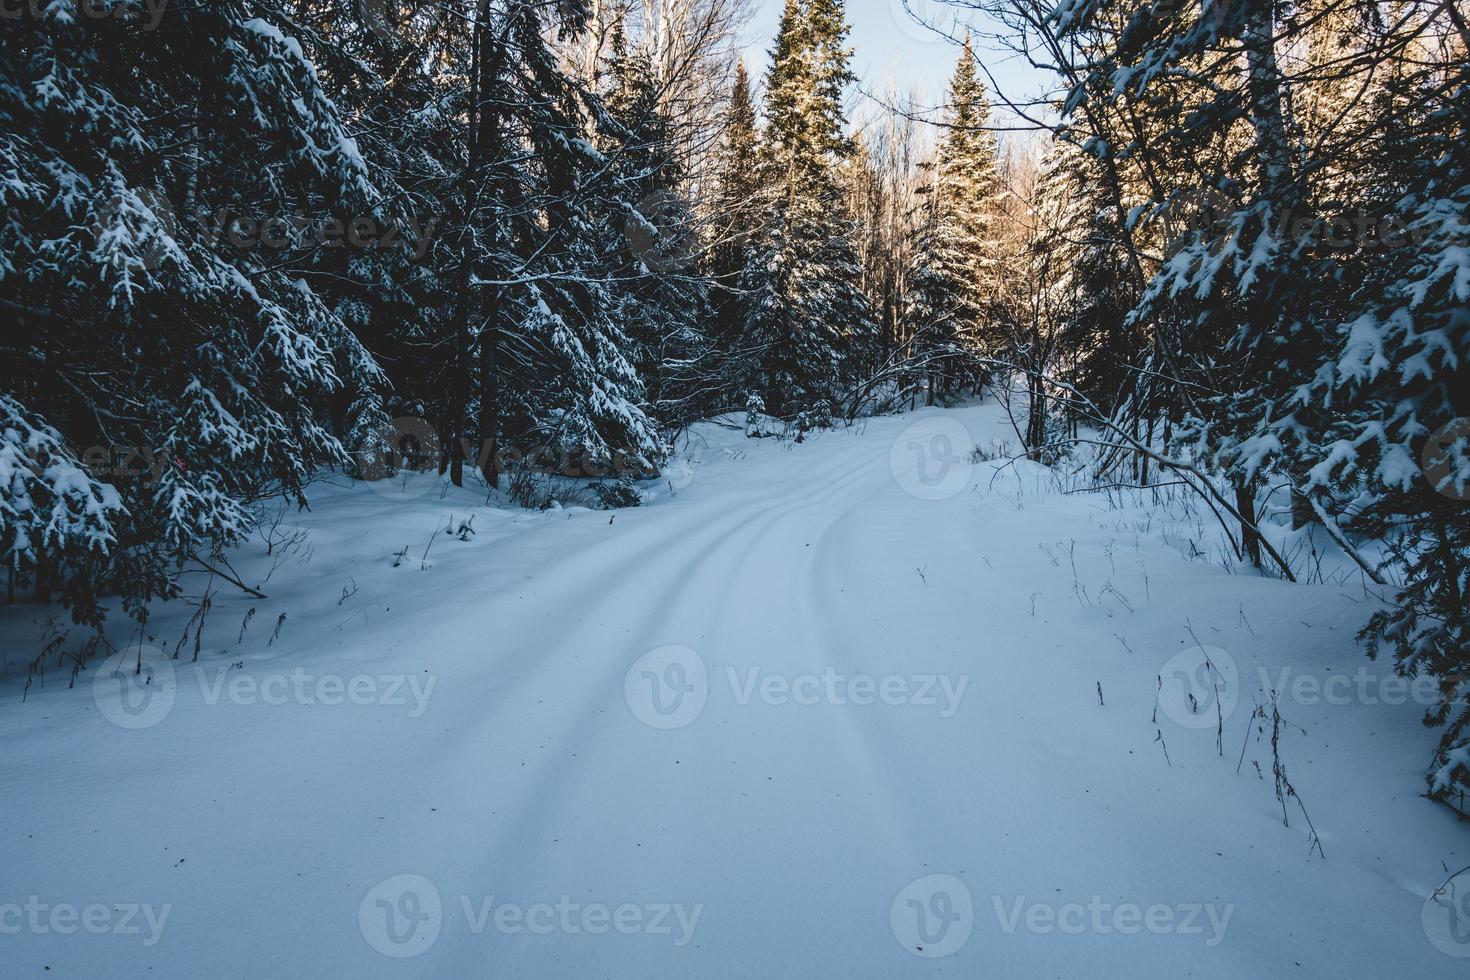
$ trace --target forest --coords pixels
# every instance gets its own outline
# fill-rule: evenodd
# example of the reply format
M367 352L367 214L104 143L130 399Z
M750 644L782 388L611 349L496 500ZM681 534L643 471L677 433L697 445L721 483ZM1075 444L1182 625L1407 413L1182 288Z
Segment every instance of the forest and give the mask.
M939 102L902 81L859 77L844 0L784 0L775 37L749 38L755 0L0 0L0 541L7 615L50 618L44 636L9 628L5 689L31 699L42 686L72 686L185 605L196 661L214 588L262 607L268 589L236 568L238 552L292 514L333 513L322 480L371 485L420 473L441 490L528 514L594 509L618 529L660 488L680 491L681 454L716 419L756 450L797 454L896 417L981 403L999 407L1007 446L975 446L966 462L1049 474L1089 500L1190 501L1218 571L1357 596L1333 648L1344 671L1368 662L1435 687L1412 752L1395 756L1438 810L1470 810L1470 9L1452 0L893 0L906 29L930 32L952 73ZM1001 64L1022 65L1045 85L1021 92ZM1277 772L1276 797L1296 816L1295 789ZM449 542L485 531L450 515Z

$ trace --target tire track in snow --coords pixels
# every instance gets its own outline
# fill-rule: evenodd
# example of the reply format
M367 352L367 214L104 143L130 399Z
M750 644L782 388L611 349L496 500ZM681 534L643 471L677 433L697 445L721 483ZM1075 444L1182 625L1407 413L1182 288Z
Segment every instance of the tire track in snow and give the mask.
M514 892L533 892L560 882L564 891L577 879L578 857L541 854L534 866L495 871L501 855L524 853L536 843L537 829L567 823L556 819L614 774L640 762L668 767L671 754L692 761L702 755L749 755L751 738L771 743L781 733L753 731L750 725L727 725L714 708L688 733L703 746L691 744L683 732L652 732L634 721L621 701L622 677L634 657L614 658L600 679L584 683L570 729L563 729L556 742L563 751L576 746L575 761L564 752L546 755L529 783L516 786L519 802L505 801L516 814L481 858L483 875ZM768 566L772 554L790 551L810 518L831 513L833 501L858 489L866 493L869 476L884 462L864 456L854 465L844 452L836 464L787 488L777 507L760 502L757 514L745 513L697 537L692 559L664 570L652 612L641 617L632 635L648 636L648 644L678 642L738 656L718 639L745 636L743 617L773 598L768 578L743 572ZM639 868L621 867L603 877L620 882L648 881L655 895L672 892L690 879L690 862L699 851L671 810L691 810L690 801L717 799L725 773L714 769L689 778L686 768L680 777L713 782L712 791L658 801L658 820L686 836L678 845L642 849ZM603 836L608 842L656 836L637 809L609 809ZM829 711L804 711L794 718L801 730L816 724L825 737L806 741L836 748L851 741L833 727ZM729 839L737 833L716 825L703 828L703 839ZM690 597L719 598L710 609L689 601ZM826 488L818 494L801 493L809 481ZM462 955L471 962L482 958L468 947ZM699 631L716 638L700 644L695 637ZM602 604L616 607L618 597L609 595ZM795 551L801 565L807 562L804 548ZM741 587L748 587L747 601L740 601ZM876 836L871 830L860 837L869 842ZM736 718L754 718L743 708ZM719 819L719 812L697 816ZM572 641L574 628L560 644Z

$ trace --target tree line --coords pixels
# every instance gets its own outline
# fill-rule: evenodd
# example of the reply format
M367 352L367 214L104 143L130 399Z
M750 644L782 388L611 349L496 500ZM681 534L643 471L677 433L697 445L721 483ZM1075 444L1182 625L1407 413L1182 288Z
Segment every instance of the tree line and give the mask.
M1048 415L1025 438L1033 454L1082 441L1096 451L1099 483L1142 486L1163 479L1191 487L1219 515L1239 558L1289 580L1301 573L1273 542L1280 526L1317 526L1342 549L1383 603L1359 635L1371 656L1387 651L1404 675L1437 676L1443 697L1425 718L1442 736L1429 771L1429 793L1462 806L1470 778L1470 575L1465 561L1470 540L1470 431L1466 358L1470 345L1470 39L1463 8L1452 2L1285 0L959 0L948 5L991 26L987 38L1062 80L1054 99L1008 101L1009 108L1055 135L1039 169L1024 291L1000 353L1029 392L1031 413Z
M799 432L896 402L900 312L893 281L879 303L873 275L890 264L864 233L873 215L859 214L858 172L875 175L846 111L854 80L841 1L789 2L758 94L738 55L745 0L220 1L48 0L7 13L0 41L0 148L9 177L0 187L0 304L16 328L4 337L2 484L8 595L62 601L79 619L98 624L110 599L141 619L152 599L178 595L180 569L216 559L254 527L261 500L297 499L323 467L371 476L408 452L459 486L472 479L537 503L523 471L598 475L610 501L637 499L619 487L657 474L681 425L719 413L752 409Z
M938 112L921 113L901 91L878 97L854 120L855 79L842 0L786 0L766 71L755 79L738 57L746 0L47 0L22 7L0 27L0 310L15 327L0 337L0 518L9 596L62 602L82 621L99 624L110 602L143 619L151 600L178 595L181 570L213 561L254 527L262 500L301 499L323 467L370 476L409 450L452 482L504 489L527 505L545 501L523 473L553 470L592 477L610 503L637 500L628 487L659 472L680 429L704 417L745 412L754 433L801 433L867 415L989 391L1012 407L1022 454L1040 462L1085 461L1096 486L1188 485L1217 516L1240 560L1289 580L1301 573L1279 546L1281 525L1315 525L1333 539L1385 601L1362 632L1370 652L1443 680L1431 793L1448 799L1470 785L1469 428L1464 360L1470 328L1470 31L1456 3L1418 0L944 0L974 35L953 35L956 68ZM1009 48L1058 84L1033 100L998 90L984 53ZM999 109L1035 130L1032 139L1000 138ZM418 420L408 447L399 418Z

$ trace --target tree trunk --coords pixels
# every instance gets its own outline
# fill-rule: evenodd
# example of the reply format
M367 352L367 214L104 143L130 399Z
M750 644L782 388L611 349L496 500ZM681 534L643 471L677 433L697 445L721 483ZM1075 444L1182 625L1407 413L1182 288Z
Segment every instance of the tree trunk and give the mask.
M1275 211L1277 220L1287 220L1297 209L1300 202L1284 116L1281 82L1274 45L1274 4L1261 4L1254 9L1247 20L1243 38L1246 47L1248 113L1255 134L1257 155L1261 169L1263 195ZM1256 567L1261 567L1261 542L1254 527L1256 519L1252 487L1237 479L1236 486L1237 510L1251 526L1242 525L1242 546ZM1272 313L1262 309L1257 316L1265 319L1255 327L1258 333L1269 328Z
M1151 414L1147 426L1145 441L1145 445L1152 447L1157 423L1157 418ZM1144 457L1141 466L1141 478L1138 483L1144 486L1148 485L1149 477L1149 461L1148 457Z
M499 486L499 396L498 373L499 319L502 306L503 286L491 286L484 320L479 331L480 405L479 431L480 437L480 466L483 477L492 489ZM481 24L482 37L489 50L482 52L478 89L485 93L494 92L501 73L506 39L489 35L488 24ZM503 158L501 118L498 108L486 111L481 119L479 160L499 160ZM486 247L490 255L496 255L500 247L500 221L491 221L486 231Z
M474 340L472 335L473 309L472 267L475 261L475 243L476 201L480 192L481 132L483 45L490 0L482 0L471 23L472 36L466 145L467 157L462 179L461 214L457 287L456 331L458 343L452 375L454 388L449 420L449 466L451 482L457 487L463 487L464 449L466 436L465 415L470 389L470 369Z
M1031 376L1028 386L1029 401L1027 426L1028 456L1034 462L1041 462L1046 438L1046 405L1042 379L1038 376Z
M37 555L34 579L35 596L37 603L44 605L50 605L52 592L45 554Z
M1241 540L1243 551L1257 569L1262 568L1262 552L1260 536L1256 528L1258 517L1256 513L1253 488L1249 484L1236 481L1235 488L1236 509L1241 518Z
M1244 32L1247 67L1247 87L1250 120L1256 137L1257 154L1262 170L1265 195L1272 205L1290 212L1297 204L1296 184L1282 104L1281 84L1274 44L1274 5L1262 4L1250 16Z
M1298 530L1316 521L1316 515L1310 499L1294 487L1291 491L1291 513L1293 530Z

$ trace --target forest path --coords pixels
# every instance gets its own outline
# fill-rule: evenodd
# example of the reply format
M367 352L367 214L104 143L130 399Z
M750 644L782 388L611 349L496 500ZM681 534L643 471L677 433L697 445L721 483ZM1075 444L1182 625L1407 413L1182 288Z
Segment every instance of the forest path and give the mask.
M158 722L124 729L110 722L107 695L48 690L3 717L5 799L26 798L0 848L9 892L53 902L168 905L158 940L27 931L14 938L19 964L84 976L98 962L117 975L523 977L1073 976L1326 974L1347 965L1363 975L1455 975L1419 924L1427 882L1466 842L1444 813L1416 798L1424 738L1415 705L1292 706L1310 736L1288 739L1289 766L1332 860L1313 857L1302 820L1284 828L1269 780L1270 748L1246 738L1259 667L1319 672L1360 666L1350 637L1364 607L1341 586L1293 587L1184 558L1184 540L1208 541L1182 504L1153 511L1111 509L1098 496L1060 494L1041 467L972 462L970 447L1014 437L994 405L881 420L785 446L705 426L688 451L700 460L687 484L644 509L527 514L487 509L470 494L396 499L390 488L325 490L310 517L316 557L281 570L242 643L234 637L249 600L221 597L200 665L169 665L172 697ZM1184 708L1186 622L1236 665L1220 758L1212 716ZM481 533L466 543L441 533L421 561L425 530L472 512ZM158 638L169 650L181 624L158 621ZM290 613L277 643L265 644L280 611ZM1156 711L1156 676L1172 682Z

